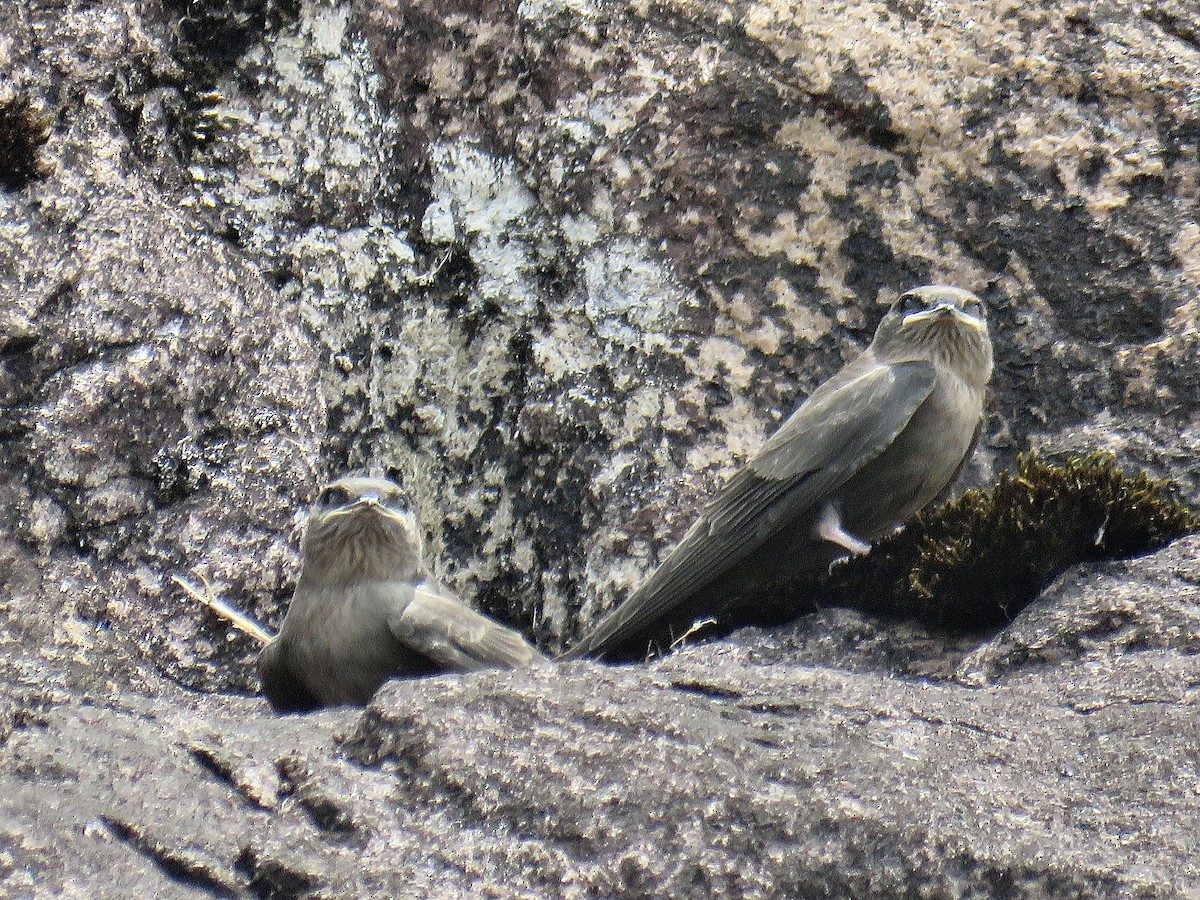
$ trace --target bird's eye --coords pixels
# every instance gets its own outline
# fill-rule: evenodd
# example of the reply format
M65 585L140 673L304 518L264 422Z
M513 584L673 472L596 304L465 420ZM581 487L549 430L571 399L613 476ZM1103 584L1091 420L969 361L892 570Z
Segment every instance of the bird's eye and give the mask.
M896 302L896 307L902 314L907 315L918 312L925 308L925 304L921 298L915 293L906 293L899 298Z
M323 506L337 506L345 504L350 500L350 496L346 489L338 485L330 485L323 489L318 497L318 503Z
M966 313L977 318L982 318L984 314L984 310L982 302L977 299L974 299L967 302L963 308Z
M394 510L402 512L406 512L410 510L410 504L406 495L398 490L390 490L384 494L381 498L388 507Z

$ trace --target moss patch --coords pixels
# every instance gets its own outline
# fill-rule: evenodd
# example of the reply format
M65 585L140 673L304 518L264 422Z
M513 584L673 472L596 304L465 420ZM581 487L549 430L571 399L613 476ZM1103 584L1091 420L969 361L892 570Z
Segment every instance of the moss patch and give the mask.
M1002 474L998 483L988 490L970 490L950 504L923 513L898 534L878 542L871 553L836 568L822 591L821 604L850 606L876 614L911 618L931 627L958 630L981 630L1006 623L1063 570L1078 563L1130 557L1150 552L1189 532L1200 530L1200 514L1172 498L1167 484L1142 473L1128 474L1117 467L1111 454L1097 453L1053 463L1031 453L1019 457L1015 471Z

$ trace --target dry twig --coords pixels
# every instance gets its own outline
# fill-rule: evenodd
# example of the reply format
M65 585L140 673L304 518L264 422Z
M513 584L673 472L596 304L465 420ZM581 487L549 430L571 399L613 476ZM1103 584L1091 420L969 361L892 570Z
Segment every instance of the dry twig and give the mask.
M171 575L172 580L192 598L207 607L219 616L227 620L233 627L256 640L263 645L270 643L275 637L258 623L216 596L205 578L197 573L204 586L203 593L184 579L177 575Z

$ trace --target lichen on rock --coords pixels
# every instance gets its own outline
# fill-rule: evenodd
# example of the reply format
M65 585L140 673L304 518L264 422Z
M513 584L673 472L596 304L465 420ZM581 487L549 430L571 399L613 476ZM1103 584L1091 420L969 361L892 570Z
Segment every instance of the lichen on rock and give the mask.
M889 299L917 282L959 283L987 299L998 358L983 437L965 484L987 484L1024 449L1107 449L1200 500L1200 236L1196 220L1200 19L1186 1L1087 0L1057 5L1006 2L615 0L34 0L0 3L0 70L53 121L39 171L0 199L0 893L514 896L1179 896L1197 893L1197 537L1186 537L1144 558L1070 567L1012 620L981 640L840 608L690 648L646 667L573 666L389 684L371 709L275 719L254 695L253 649L172 588L171 573L195 569L226 599L277 624L298 573L303 510L324 477L373 465L406 482L447 580L468 599L557 649L636 586L790 409L864 345ZM1088 551L1103 521L1080 514L1075 548ZM940 597L958 576L940 567L921 584ZM1010 481L1014 508L1053 515Z

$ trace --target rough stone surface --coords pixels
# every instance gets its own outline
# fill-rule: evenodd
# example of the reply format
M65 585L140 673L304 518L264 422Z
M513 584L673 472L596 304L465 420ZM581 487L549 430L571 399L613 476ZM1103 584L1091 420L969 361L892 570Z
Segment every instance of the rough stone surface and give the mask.
M274 720L249 691L253 648L180 596L168 576L196 570L223 596L268 622L279 622L297 572L298 514L325 476L368 466L405 481L420 509L441 574L475 603L556 650L632 588L689 524L705 497L803 396L866 342L887 301L917 281L961 283L989 300L998 359L986 435L969 478L982 481L1027 446L1067 451L1106 447L1200 499L1200 40L1200 17L1189 3L1083 0L1061 4L653 0L383 0L39 0L0 4L0 94L25 98L52 122L32 179L0 179L0 537L0 894L222 895L661 896L1169 896L1197 894L1196 540L1185 540L1146 560L1069 572L999 635L950 638L831 609L777 632L747 631L649 667L604 670L590 666L389 686L371 710Z
M742 897L1180 897L1200 891L1200 798L1199 538L1189 538L1121 570L1073 572L999 636L973 647L910 629L905 633L846 612L816 615L774 632L746 631L645 666L559 665L528 672L443 677L385 685L368 709L273 719L260 699L189 693L171 685L118 695L30 693L5 701L0 767L0 834L4 834L3 891L8 896L109 896ZM1131 583L1156 584L1119 627L1105 624ZM936 660L957 673L913 678L913 668ZM10 657L0 669L9 686L21 676Z

